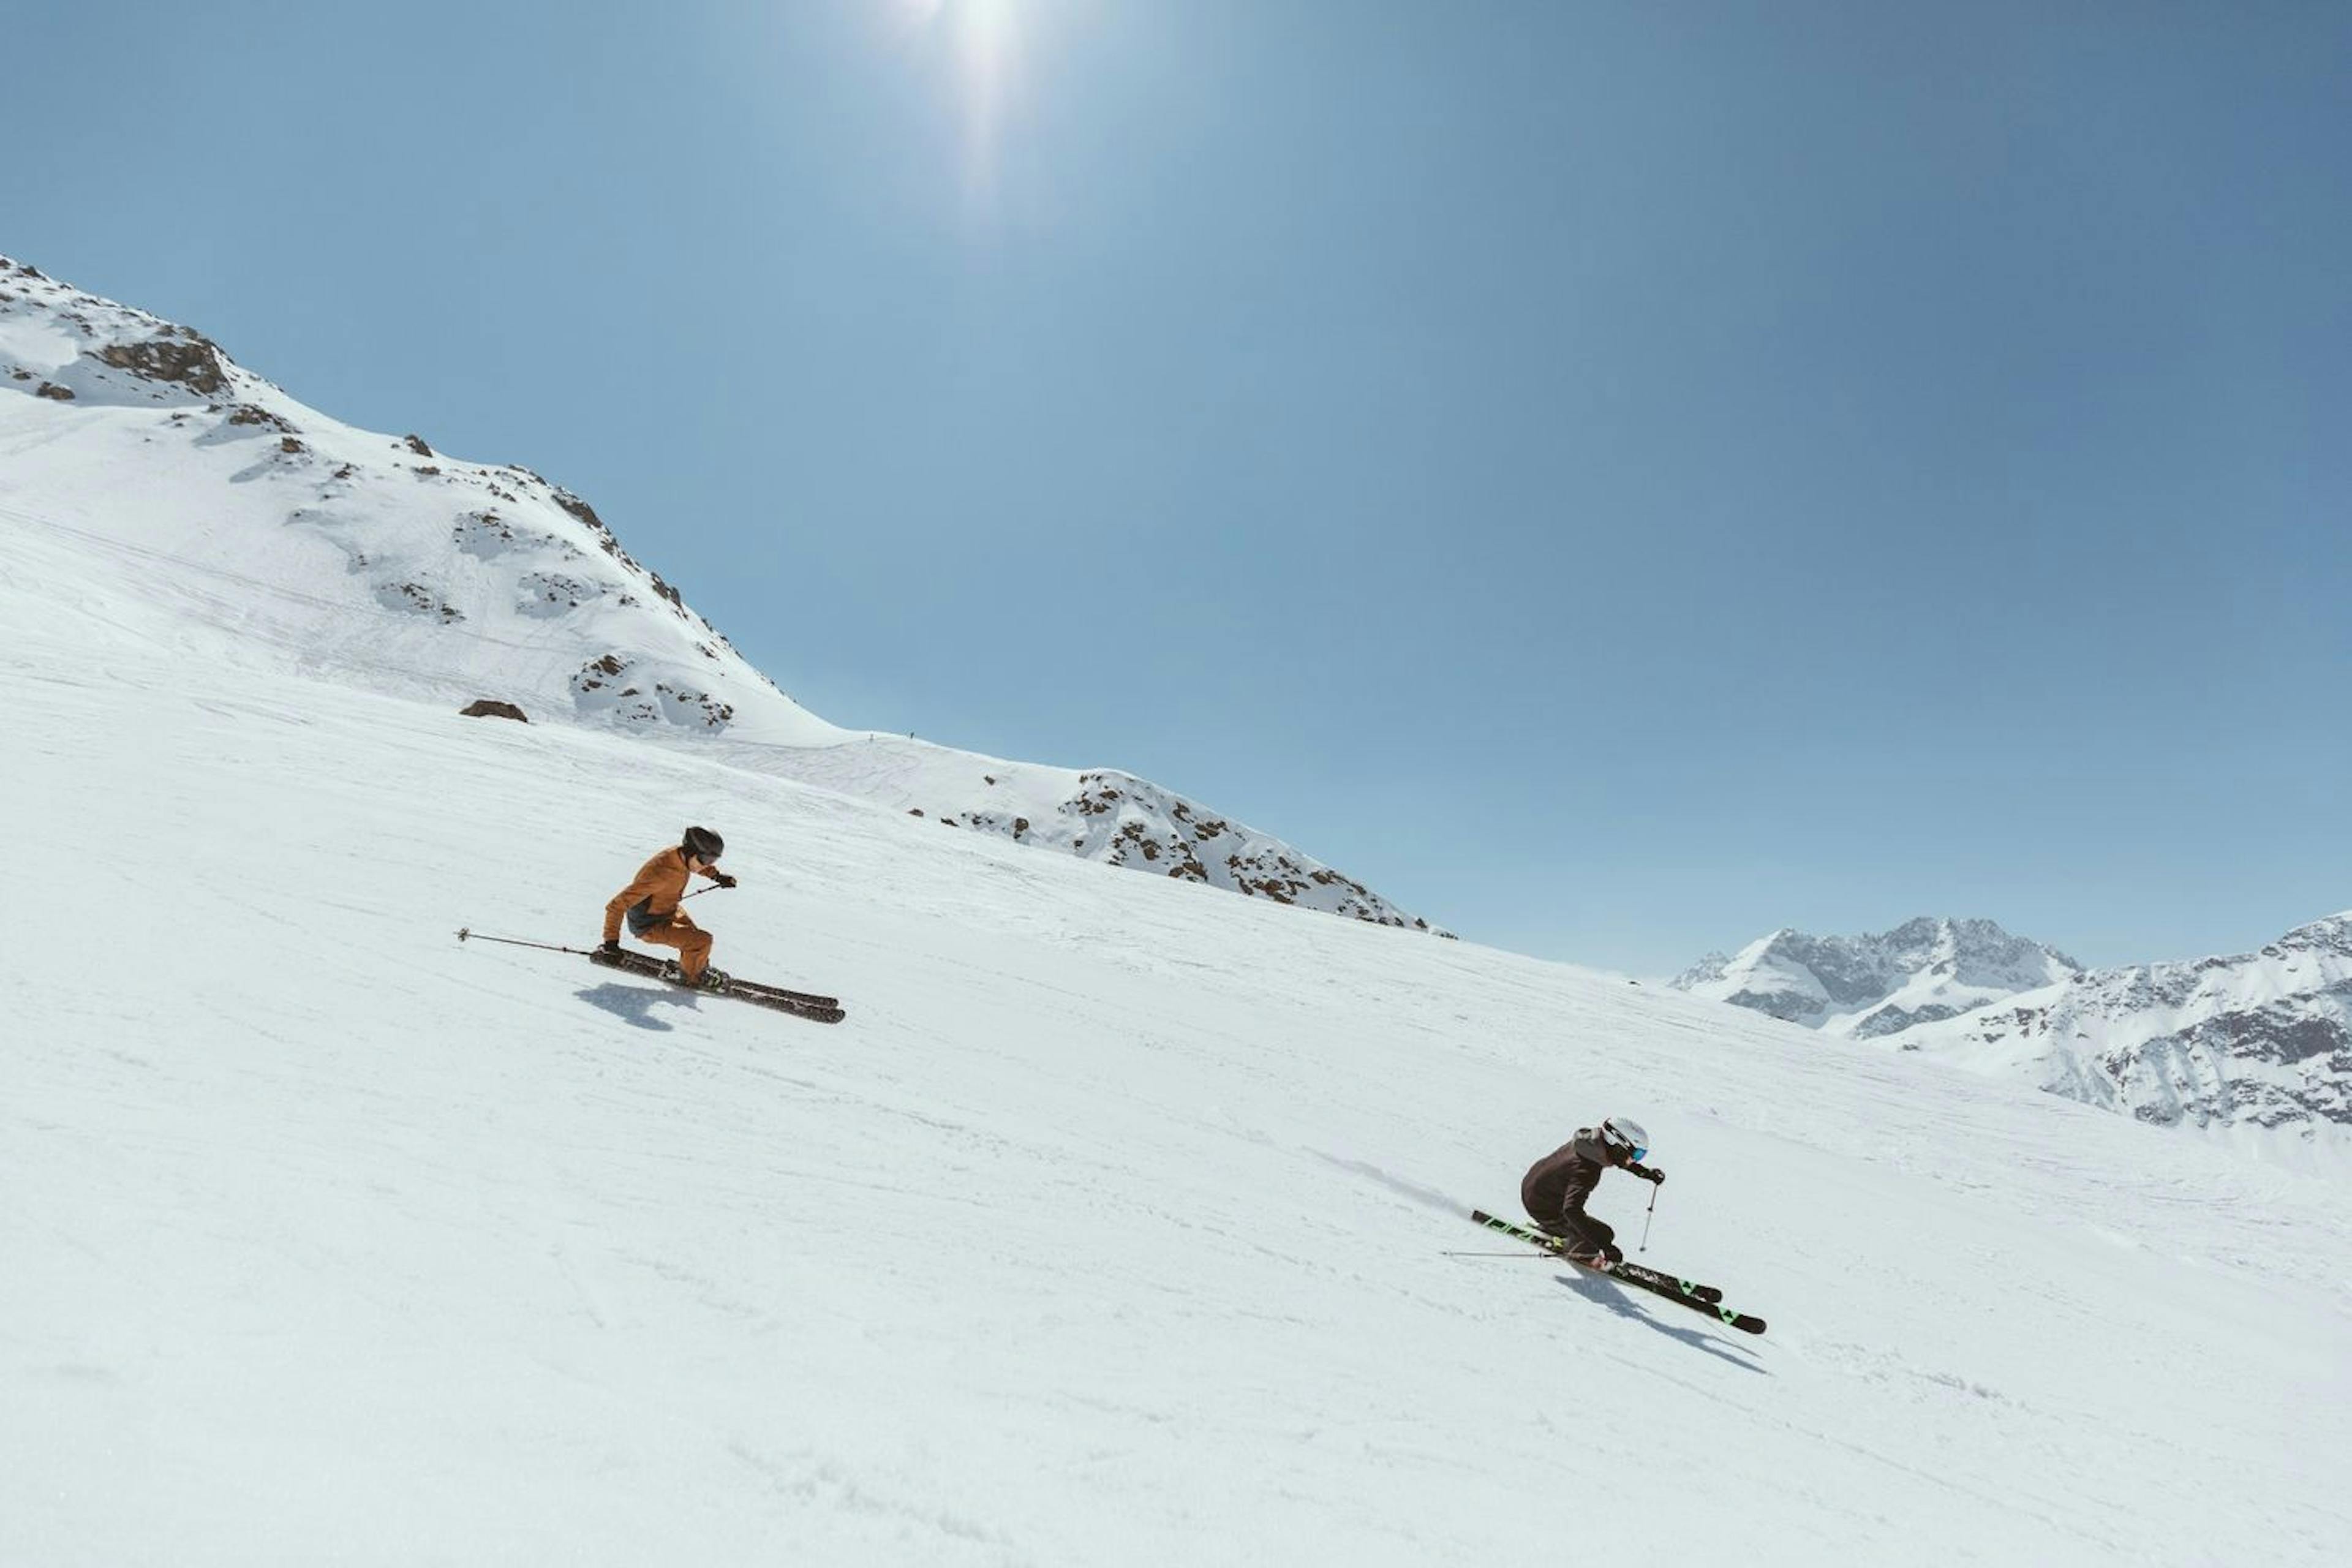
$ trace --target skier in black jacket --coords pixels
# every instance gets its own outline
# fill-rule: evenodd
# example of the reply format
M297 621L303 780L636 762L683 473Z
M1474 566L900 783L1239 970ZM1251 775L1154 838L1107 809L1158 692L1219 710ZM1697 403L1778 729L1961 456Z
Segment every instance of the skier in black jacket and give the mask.
M1606 1169L1616 1166L1654 1184L1663 1184L1664 1172L1640 1163L1647 1150L1647 1136L1639 1124L1624 1117L1611 1117L1595 1128L1580 1129L1570 1142L1536 1163L1522 1180L1522 1203L1538 1228L1567 1242L1570 1257L1604 1268L1622 1260L1622 1253L1614 1244L1612 1227L1585 1212L1584 1204Z

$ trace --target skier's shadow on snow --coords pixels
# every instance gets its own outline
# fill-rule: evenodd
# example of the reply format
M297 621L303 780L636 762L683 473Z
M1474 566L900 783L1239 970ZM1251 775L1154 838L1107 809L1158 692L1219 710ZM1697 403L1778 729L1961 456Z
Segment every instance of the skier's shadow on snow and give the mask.
M656 988L607 984L574 993L577 998L614 1016L633 1026L656 1032L672 1032L673 1026L653 1016L655 1008L667 1005L696 1009L695 996L670 987Z
M1603 1278L1578 1274L1555 1276L1557 1281L1587 1300L1604 1306L1618 1315L1635 1321L1744 1370L1769 1375L1766 1368L1727 1352L1724 1342L1696 1329L1677 1327L1660 1320L1639 1302L1633 1292L1607 1282ZM1748 1355L1743 1347L1730 1346Z

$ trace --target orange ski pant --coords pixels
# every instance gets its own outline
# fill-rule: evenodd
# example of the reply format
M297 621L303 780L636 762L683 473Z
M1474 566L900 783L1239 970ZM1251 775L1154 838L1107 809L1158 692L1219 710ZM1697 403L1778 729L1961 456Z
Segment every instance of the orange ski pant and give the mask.
M709 962L713 939L709 933L698 927L682 910L673 915L667 925L635 933L637 940L647 944L671 947L678 950L680 975L689 984L698 983Z

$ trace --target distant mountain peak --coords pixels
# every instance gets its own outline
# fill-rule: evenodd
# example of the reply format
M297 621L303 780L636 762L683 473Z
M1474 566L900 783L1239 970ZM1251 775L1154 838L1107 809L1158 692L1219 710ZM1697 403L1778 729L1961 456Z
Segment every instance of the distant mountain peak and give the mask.
M1990 920L1919 916L1885 932L1821 938L1784 926L1730 955L1712 953L1670 982L1680 989L1836 1035L1867 1038L1890 1034L1919 1023L1956 1016L2005 996L2053 983L2083 966L2053 947L2011 933Z
M2163 1125L2249 1126L2310 1132L2324 1123L2352 1127L2352 910L2296 927L2253 952L2082 972L2043 991L1956 1017L1907 1029L1889 1043L1945 1057L1979 1068L2025 1075L2045 1089Z
M2251 953L2090 970L2053 947L2009 933L1992 921L1918 917L1883 933L1821 938L1783 927L1728 956L1713 952L1670 983L1682 990L1832 1033L1937 1056L1980 1071L2025 1078L2042 1089L2157 1124L2282 1129L2307 1136L2326 1123L2352 1128L2352 910L2305 923Z

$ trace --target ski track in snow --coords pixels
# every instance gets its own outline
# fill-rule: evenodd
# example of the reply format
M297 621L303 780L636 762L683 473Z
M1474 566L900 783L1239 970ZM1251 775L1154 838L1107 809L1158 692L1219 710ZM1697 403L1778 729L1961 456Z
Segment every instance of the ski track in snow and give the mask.
M2352 1205L2343 1189L2036 1093L1612 978L1034 853L628 737L481 721L272 671L201 627L168 585L119 586L107 552L0 522L11 717L0 798L42 913L0 958L0 1563L1491 1563L1544 1560L1613 1536L1720 1563L2324 1563L2352 1528L2336 1474L2352 1445ZM1665 1170L1647 1254L1771 1321L1765 1339L1549 1260L1445 1257L1503 1241L1467 1224L1471 1205L1512 1215L1520 1172L1583 1121L1618 1109L1643 1117ZM850 1018L829 1028L591 970L580 959L453 941L457 927L586 945L611 890L685 820L721 826L743 887L695 903L729 968L844 996ZM1648 1192L1612 1176L1593 1205L1633 1244Z

